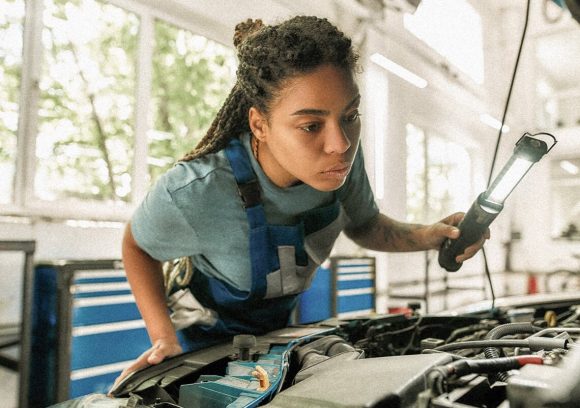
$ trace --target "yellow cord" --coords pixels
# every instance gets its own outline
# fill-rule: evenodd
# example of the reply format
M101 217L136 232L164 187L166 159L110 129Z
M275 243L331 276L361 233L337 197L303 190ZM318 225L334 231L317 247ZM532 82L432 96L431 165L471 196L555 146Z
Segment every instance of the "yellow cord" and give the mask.
M164 263L163 267L164 283L166 294L168 297L176 284L179 287L184 287L188 286L193 275L193 266L190 257L183 257L173 261Z

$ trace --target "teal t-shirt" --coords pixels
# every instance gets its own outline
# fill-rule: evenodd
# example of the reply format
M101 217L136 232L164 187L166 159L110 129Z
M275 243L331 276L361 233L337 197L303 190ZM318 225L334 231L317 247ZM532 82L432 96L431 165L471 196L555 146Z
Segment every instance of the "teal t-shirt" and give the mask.
M132 233L139 247L155 259L163 261L190 256L196 268L207 275L220 279L241 290L248 291L251 284L251 269L248 238L249 230L247 217L238 193L236 182L224 150L187 162L180 162L160 178L133 215L131 222ZM311 209L331 204L336 198L340 202L345 226L358 226L368 221L379 212L364 168L362 152L359 148L350 173L342 187L333 192L321 192L305 184L281 188L272 183L264 173L251 152L250 134L241 135L242 143L247 152L260 185L262 201L268 224L287 225L296 224L301 214ZM319 246L327 251L311 251L316 262L323 262L317 256L326 256L337 238L333 235L330 242L321 242ZM325 241L323 235L315 239Z

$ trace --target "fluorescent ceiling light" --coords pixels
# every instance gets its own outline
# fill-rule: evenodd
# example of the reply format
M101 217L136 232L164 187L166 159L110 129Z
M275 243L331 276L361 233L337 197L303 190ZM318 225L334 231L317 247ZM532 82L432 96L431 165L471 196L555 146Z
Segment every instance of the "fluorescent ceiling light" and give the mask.
M405 68L391 60L379 53L375 53L371 55L370 60L379 66L394 74L408 82L419 88L425 88L429 83L424 79Z
M579 173L580 169L575 165L571 162L567 160L562 160L560 163L560 167L567 172L573 175L577 175Z
M499 130L501 125L501 122L487 113L485 113L480 115L480 121L485 124L497 130ZM504 133L508 133L510 131L510 127L509 126L504 124L502 129Z

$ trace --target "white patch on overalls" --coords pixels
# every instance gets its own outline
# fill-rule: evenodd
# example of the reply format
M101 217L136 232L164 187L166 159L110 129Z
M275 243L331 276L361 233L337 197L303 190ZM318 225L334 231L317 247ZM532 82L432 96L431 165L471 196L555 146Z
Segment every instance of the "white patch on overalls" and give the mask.
M170 316L172 322L175 329L180 330L195 325L201 325L212 326L216 324L219 316L215 311L201 305L188 288L184 289L180 289L168 297L168 305L172 312Z
M270 273L267 276L267 288L265 297L266 299L301 293L309 288L314 277L316 269L324 260L328 258L336 240L346 224L346 215L341 205L338 217L331 223L325 227L309 235L305 239L305 250L308 255L308 264L305 266L296 265L295 250L294 246L278 246L278 254L280 265L280 269Z

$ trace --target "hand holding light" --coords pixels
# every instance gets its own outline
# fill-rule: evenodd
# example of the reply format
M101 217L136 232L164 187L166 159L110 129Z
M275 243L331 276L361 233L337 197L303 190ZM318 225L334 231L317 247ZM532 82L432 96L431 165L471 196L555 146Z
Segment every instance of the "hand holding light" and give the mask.
M459 224L460 235L458 239L446 239L443 243L439 252L438 264L450 272L457 271L463 264L456 262L456 257L462 253L469 246L478 241L486 231L488 227L501 211L506 199L532 166L542 158L557 142L553 135L546 133L540 133L533 135L526 133L517 141L512 156L491 184L489 188L478 196L463 219ZM551 146L538 136L550 136L552 140Z

